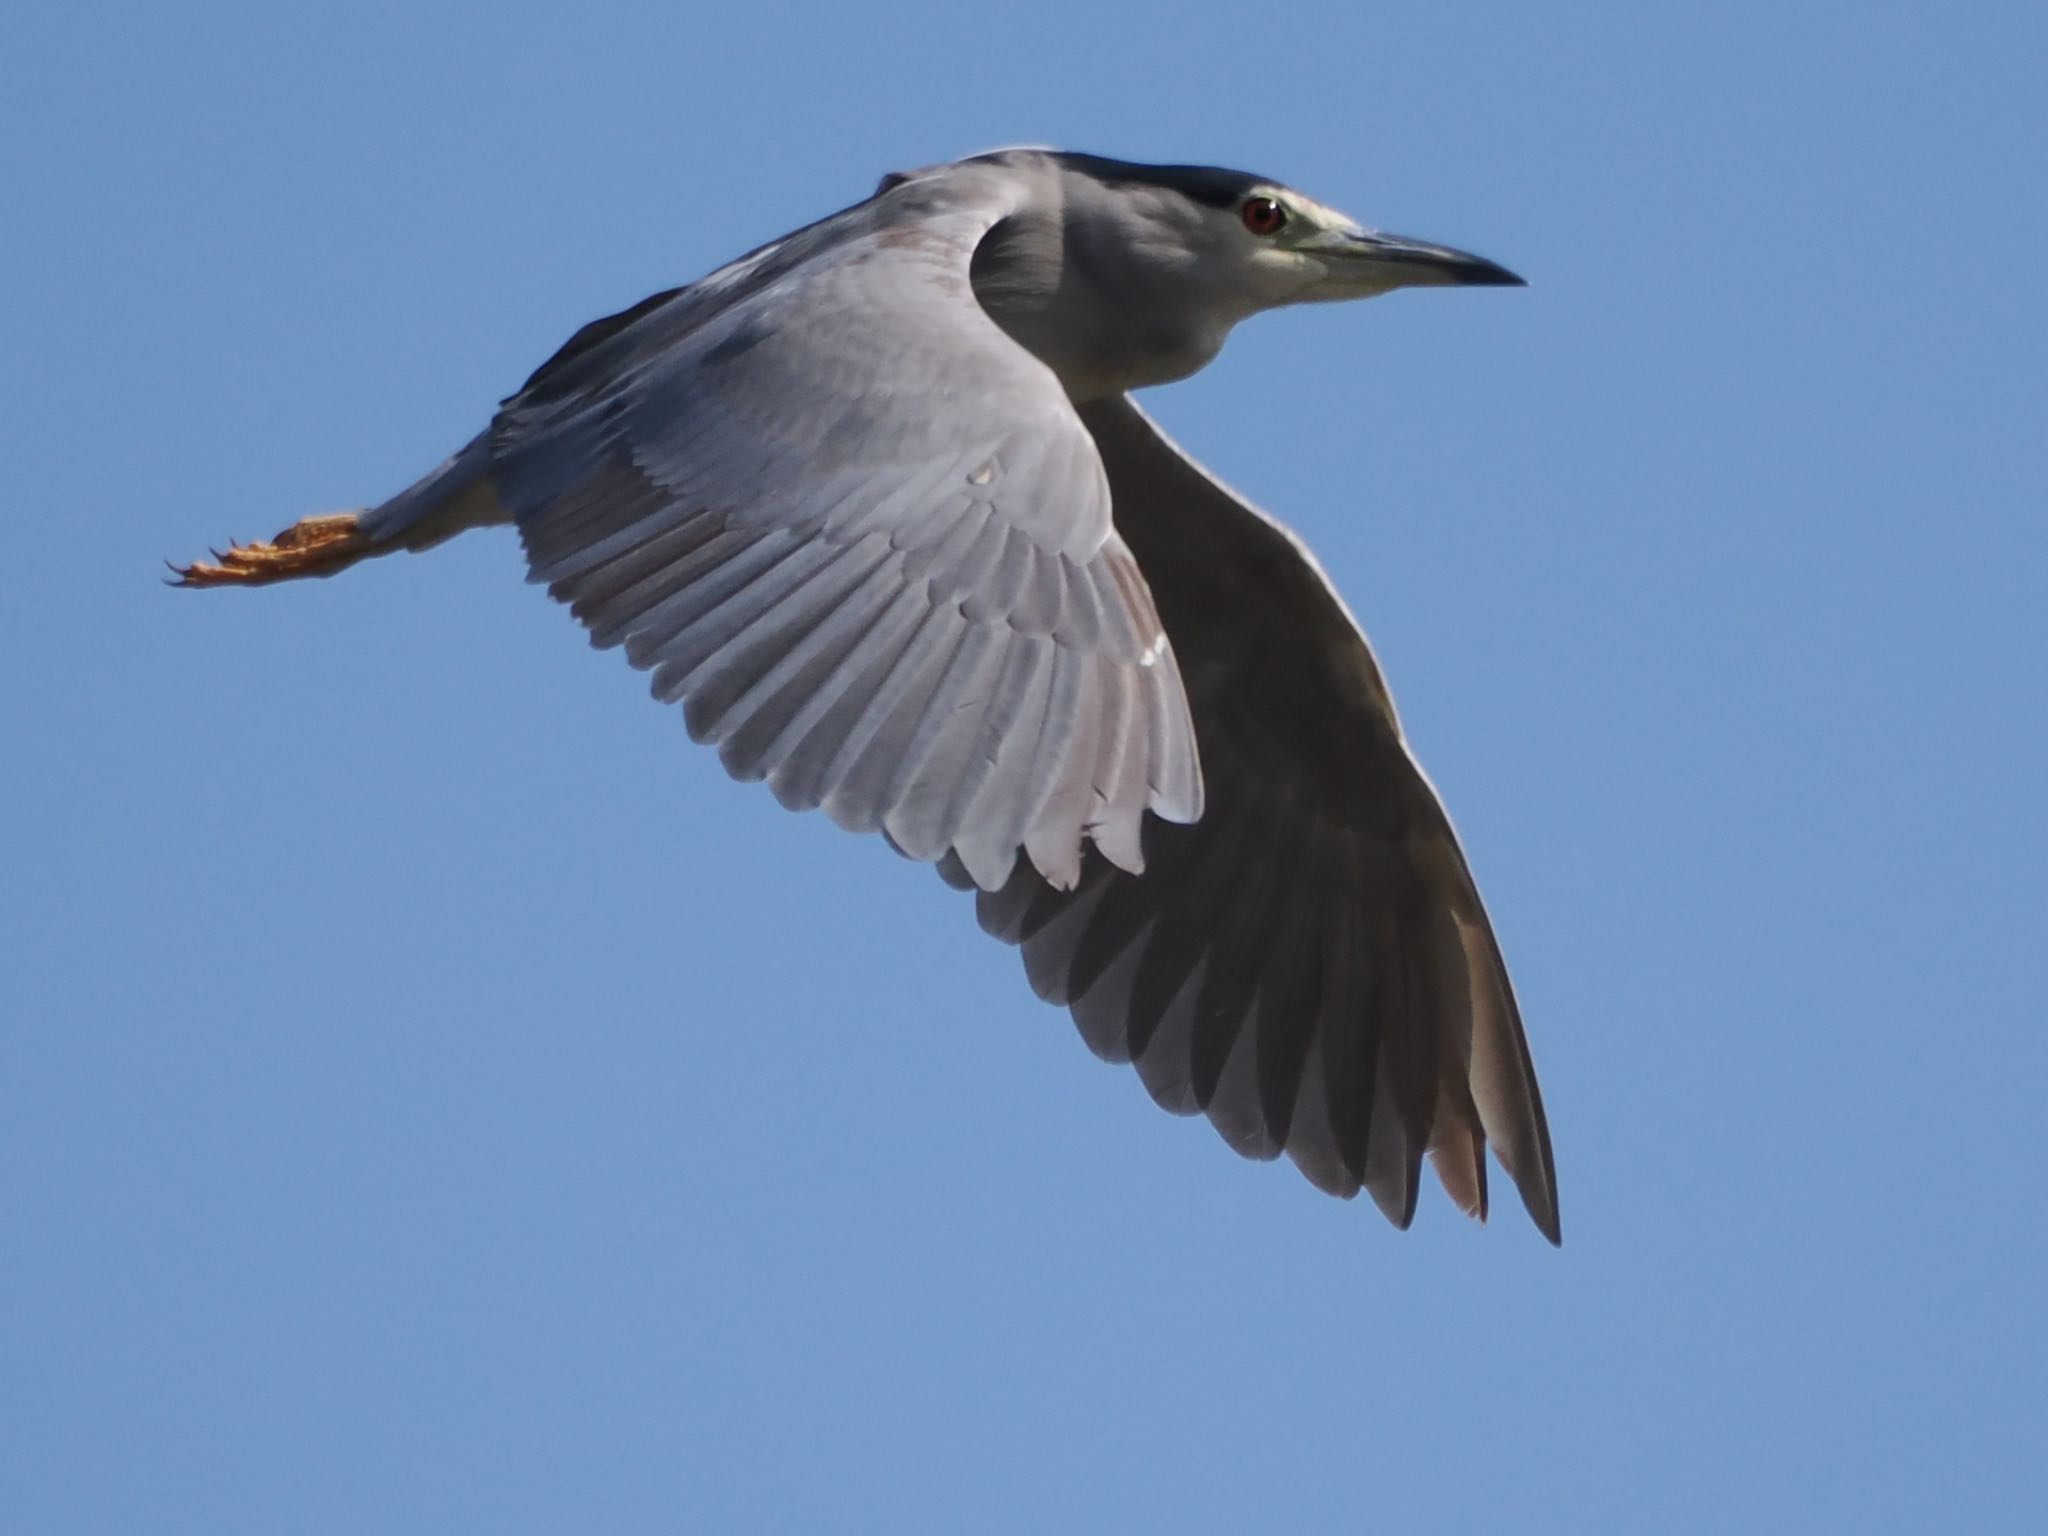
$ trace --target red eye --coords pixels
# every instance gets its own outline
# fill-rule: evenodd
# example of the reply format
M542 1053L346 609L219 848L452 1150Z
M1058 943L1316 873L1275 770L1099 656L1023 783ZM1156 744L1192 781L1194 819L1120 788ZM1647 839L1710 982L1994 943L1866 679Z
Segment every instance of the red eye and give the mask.
M1272 197L1256 196L1246 200L1241 209L1241 216L1244 226L1254 234L1262 236L1276 235L1287 223L1287 210Z

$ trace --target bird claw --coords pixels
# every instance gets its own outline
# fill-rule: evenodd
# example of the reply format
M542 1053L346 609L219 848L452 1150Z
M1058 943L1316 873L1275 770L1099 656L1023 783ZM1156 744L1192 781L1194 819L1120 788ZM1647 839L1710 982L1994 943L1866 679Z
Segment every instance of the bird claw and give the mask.
M243 544L237 539L225 550L209 548L212 563L170 564L175 586L202 587L263 584L302 577L329 575L368 553L370 541L361 533L359 513L349 512L307 517L281 532L272 541Z

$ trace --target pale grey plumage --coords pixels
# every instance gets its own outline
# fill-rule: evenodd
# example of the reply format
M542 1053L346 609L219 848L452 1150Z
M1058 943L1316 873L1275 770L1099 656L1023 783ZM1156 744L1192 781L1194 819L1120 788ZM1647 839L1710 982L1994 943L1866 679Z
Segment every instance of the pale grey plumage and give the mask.
M738 778L765 779L787 806L818 807L977 890L982 925L1021 947L1035 989L1068 1006L1097 1054L1130 1062L1162 1106L1206 1115L1247 1156L1290 1155L1317 1186L1347 1196L1364 1187L1399 1225L1412 1217L1425 1152L1465 1209L1485 1213L1484 1148L1493 1145L1541 1230L1558 1237L1554 1172L1533 1070L1499 951L1448 819L1411 757L1363 634L1294 538L1206 475L1151 426L1125 393L1200 368L1241 318L1280 304L1357 297L1416 282L1517 282L1480 258L1368 232L1296 193L1242 173L1012 150L886 179L877 195L686 286L583 329L506 401L487 431L410 490L359 516L321 519L183 574L194 585L321 574L386 548L424 548L468 526L516 523L535 579L572 607L599 646L619 646Z
M740 778L766 778L786 805L823 807L844 827L885 831L901 850L923 860L954 852L983 885L1001 885L1022 846L1045 876L1071 883L1085 835L1125 868L1139 867L1142 813L1189 821L1201 811L1197 753L1171 654L1143 583L1113 526L1102 463L1057 377L1003 334L974 298L967 269L980 238L1016 206L1012 188L986 176L908 184L739 265L545 367L501 411L490 433L492 482L527 547L533 577L573 607L599 645L620 645Z

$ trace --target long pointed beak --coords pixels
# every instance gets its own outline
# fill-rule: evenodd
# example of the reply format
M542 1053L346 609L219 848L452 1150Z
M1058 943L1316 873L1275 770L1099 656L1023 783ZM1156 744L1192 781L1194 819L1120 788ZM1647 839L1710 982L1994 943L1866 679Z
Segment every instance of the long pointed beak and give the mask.
M1325 281L1335 296L1350 295L1362 296L1408 286L1527 286L1521 277L1488 259L1456 249L1383 232L1359 229L1332 232L1317 241L1314 250L1327 260L1328 275Z

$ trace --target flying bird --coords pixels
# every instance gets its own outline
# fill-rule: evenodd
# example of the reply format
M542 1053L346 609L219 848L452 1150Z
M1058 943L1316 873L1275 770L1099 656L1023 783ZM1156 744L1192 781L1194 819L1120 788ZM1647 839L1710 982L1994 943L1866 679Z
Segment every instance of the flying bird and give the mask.
M275 537L173 569L185 587L251 586L334 573L370 556L428 548L470 528L515 525L534 580L571 607L598 647L620 647L733 774L927 862L975 898L982 927L1021 949L1031 985L1071 1014L1098 1056L1131 1064L1159 1105L1208 1119L1241 1155L1289 1158L1319 1188L1347 1198L1363 1188L1399 1227L1413 1219L1425 1155L1460 1208L1485 1218L1489 1144L1543 1234L1560 1237L1553 1154L1529 1050L1499 947L1447 814L1411 753L1367 639L1302 542L1184 455L1129 397L1207 365L1238 321L1276 306L1362 298L1416 285L1516 286L1522 280L1482 257L1369 229L1278 181L1219 168L1144 165L1033 148L888 175L870 198L575 333L449 460L380 506L301 520Z

